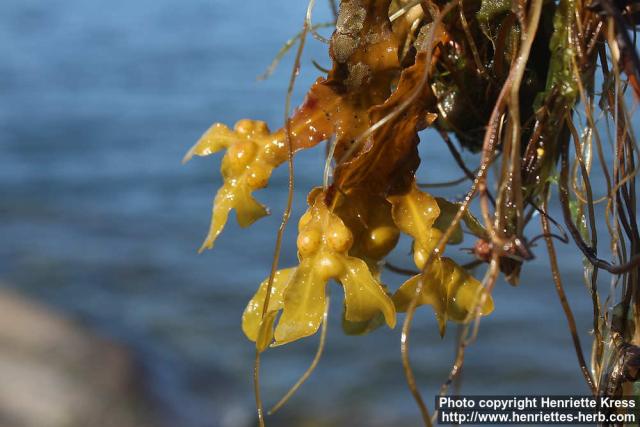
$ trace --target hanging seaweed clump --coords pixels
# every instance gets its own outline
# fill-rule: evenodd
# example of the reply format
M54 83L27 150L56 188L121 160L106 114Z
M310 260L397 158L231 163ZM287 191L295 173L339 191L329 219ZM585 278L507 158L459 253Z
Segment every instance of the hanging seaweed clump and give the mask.
M580 369L594 394L612 396L635 393L640 354L636 320L640 316L638 282L640 259L635 199L636 147L628 104L627 86L638 96L639 62L628 30L635 30L633 3L624 1L463 0L443 1L380 0L343 0L331 8L335 11L334 32L328 40L316 32L327 24L312 24L313 0L309 4L302 32L289 41L278 57L298 43L282 128L272 132L263 121L239 120L232 129L216 122L184 157L205 156L224 150L221 168L223 184L214 198L210 230L200 250L212 248L233 210L240 226L246 227L270 212L255 199L254 192L267 186L273 169L287 162L289 169L289 197L279 232L272 269L249 302L242 317L242 330L256 345L255 381L260 424L265 423L258 383L261 351L313 335L322 329L321 345L313 365L284 400L306 379L322 353L331 281L341 286L345 296L342 326L346 334L363 334L383 325L395 328L397 312L407 312L401 333L401 353L408 383L428 426L432 418L419 392L409 358L409 334L414 311L421 306L432 306L441 336L450 322L465 324L450 376L440 391L443 395L463 364L465 349L474 337L481 317L494 311L491 293L500 275L515 286L537 240L544 239L556 289L567 318ZM562 287L553 240L569 241L565 226L584 258L585 274L594 308L594 338L591 366L587 366L572 313ZM326 171L308 197L308 211L298 220L297 265L278 266L283 234L291 212L295 153L327 141ZM426 186L416 181L421 143L425 154L444 142L461 171L469 185L466 197L457 202L423 191ZM309 89L302 104L290 115L290 97L307 35L328 43L331 65ZM397 267L385 262L403 234L411 238L414 269ZM475 240L472 262L461 265L447 255L447 246L463 242L463 232ZM595 210L602 202L609 234L608 261L598 254L597 232L604 229ZM606 183L606 195L594 196L591 181L594 155L600 166L600 179ZM409 276L405 283L381 283L383 267ZM558 194L564 228L547 209L551 195ZM610 292L603 301L598 286L600 269L611 276ZM458 150L477 154L477 168L468 167ZM420 132L430 126L440 138L424 138ZM531 220L539 216L542 232L538 235ZM605 126L610 150L603 144Z

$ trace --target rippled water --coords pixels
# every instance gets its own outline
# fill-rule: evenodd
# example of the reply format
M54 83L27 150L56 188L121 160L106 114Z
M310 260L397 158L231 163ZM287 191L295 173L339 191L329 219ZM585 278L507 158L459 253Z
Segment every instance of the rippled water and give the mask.
M279 171L259 198L268 202L275 214L246 231L230 224L213 252L195 255L207 228L211 199L219 183L218 158L196 159L186 166L179 165L183 153L214 120L231 124L243 117L262 118L275 127L281 124L290 57L270 81L255 81L285 40L299 29L306 5L293 0L266 2L190 1L2 0L0 12L0 278L39 299L65 310L98 330L128 343L142 360L152 393L181 426L244 426L253 423L253 398L250 374L253 350L240 331L240 314L259 282L267 275L279 216L285 201L286 171ZM501 283L495 291L496 312L483 322L478 342L468 351L463 390L468 393L586 393L542 249L538 247L539 258L527 265L518 289ZM313 378L281 413L278 425L336 425L363 426L418 425L419 414L404 383L399 354L399 331L379 330L366 337L346 338L339 329L339 304L334 304L326 353ZM445 377L452 361L454 328L440 341L432 311L422 308L416 318L412 354L420 384L430 397ZM305 369L315 350L315 338L266 353L262 386L267 403L276 401ZM572 250L562 254L562 267L581 331L589 330L589 302L581 277L581 262ZM459 175L441 142L426 134L422 178L436 182ZM321 148L301 155L297 161L296 215L302 211L307 190L321 181ZM308 46L296 101L317 75L309 60L327 64L326 48L316 41ZM294 236L289 232L281 264L290 266L295 260ZM407 245L394 262L408 265ZM320 6L315 20L321 21L328 15ZM402 279L387 275L392 288ZM460 196L461 189L439 195Z

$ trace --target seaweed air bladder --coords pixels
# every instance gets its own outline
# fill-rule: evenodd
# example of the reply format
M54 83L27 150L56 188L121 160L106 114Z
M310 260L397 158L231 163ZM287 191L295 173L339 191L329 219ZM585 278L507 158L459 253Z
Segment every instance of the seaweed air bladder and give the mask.
M223 182L214 199L210 229L200 250L211 249L233 210L240 226L247 227L270 212L253 194L268 185L273 170L286 163L289 171L288 198L277 237L272 266L242 314L241 328L255 347L254 381L259 424L266 422L259 385L261 352L316 334L321 329L321 345L308 371L273 409L279 409L310 375L323 353L330 291L336 285L344 291L343 327L349 335L366 334L379 327L395 328L398 313L407 313L399 330L399 351L409 388L427 426L435 419L421 395L410 359L410 333L415 311L432 307L441 336L451 321L463 325L450 374L439 390L444 395L463 367L465 351L477 336L481 318L495 310L491 294L499 277L516 286L529 260L547 250L548 264L575 349L577 364L594 396L639 395L640 338L635 329L639 318L640 236L637 224L636 197L637 148L633 128L633 108L640 94L640 63L635 48L636 4L628 0L456 0L452 1L344 0L337 4L329 2L335 22L313 24L314 0L308 4L301 31L286 43L264 77L269 75L283 56L297 45L286 101L283 127L272 132L262 120L239 120L232 128L215 122L188 152L184 160L224 151L220 169ZM586 293L593 307L593 340L590 361L585 354L558 267L554 241L568 244L583 257ZM295 154L327 142L326 170L308 196L308 210L298 220L298 237L294 243L283 238L292 210ZM292 111L291 96L308 36L327 43L331 62L309 89L302 104ZM420 165L418 145L445 144L451 153L451 166L461 168L463 179L431 186L415 181ZM403 234L412 240L411 268L397 267L386 261ZM463 233L475 240L470 264L460 265L447 255L448 247L463 242ZM460 201L448 200L424 190L468 182L467 193ZM279 266L281 247L297 245L298 264ZM404 283L381 283L381 271L386 268L409 276ZM476 155L478 168L469 168L462 159L461 149ZM442 141L418 133L431 127ZM550 199L558 200L559 212L549 211ZM318 32L332 26L330 38ZM606 188L597 195L594 188Z

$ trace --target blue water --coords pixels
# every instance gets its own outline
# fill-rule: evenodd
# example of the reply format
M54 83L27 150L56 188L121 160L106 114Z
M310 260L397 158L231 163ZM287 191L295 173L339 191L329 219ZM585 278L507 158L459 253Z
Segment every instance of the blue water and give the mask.
M284 98L291 60L287 58L270 81L255 81L287 38L300 28L306 5L294 0L231 2L219 0L112 0L106 3L95 0L3 0L0 4L0 280L62 310L101 333L123 341L134 350L145 372L145 381L161 412L175 418L175 425L241 427L254 423L251 372L253 348L240 331L240 314L260 281L267 275L277 227L285 199L286 170L277 171L268 190L258 193L275 214L244 231L231 222L214 250L198 256L195 252L207 230L211 200L219 183L218 158L196 159L186 166L179 165L182 155L214 120L231 124L244 117L265 119L274 129L282 122ZM477 343L470 348L463 377L463 392L515 394L586 392L542 250L537 248L539 258L525 266L521 284L517 289L500 282L495 293L496 312L483 321ZM419 425L419 414L405 385L399 355L399 331L379 330L366 337L346 338L339 329L340 304L334 304L326 353L313 377L279 416L276 425L323 425L368 426ZM438 338L435 320L428 307L418 312L413 333L412 356L420 384L430 404L453 359L455 327L451 324L446 340ZM315 338L266 352L263 374L263 393L267 404L275 402L304 370L315 352ZM581 278L581 262L574 252L563 249L562 264L567 288L588 352L590 320L589 299ZM442 143L427 133L421 180L437 181L458 177L458 172ZM306 192L321 181L323 149L319 148L299 156L294 218L302 212ZM316 75L311 58L327 66L326 46L310 41L295 97L297 102ZM295 263L294 235L288 232L281 264ZM392 258L396 264L410 265L407 244ZM465 189L461 187L438 194L456 198ZM403 278L387 274L386 280L394 289ZM320 5L315 18L319 23L329 15ZM451 252L462 261L469 257L452 247Z

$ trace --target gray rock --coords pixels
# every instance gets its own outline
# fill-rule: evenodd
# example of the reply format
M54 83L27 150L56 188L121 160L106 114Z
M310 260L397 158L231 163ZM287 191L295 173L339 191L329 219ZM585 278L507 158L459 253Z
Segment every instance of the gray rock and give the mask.
M152 420L150 406L144 396L135 364L130 354L123 347L93 335L78 325L47 308L27 300L8 290L0 290L0 427L149 427L159 425Z

